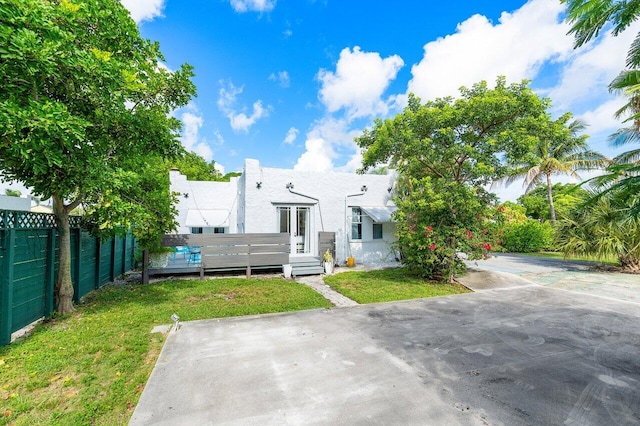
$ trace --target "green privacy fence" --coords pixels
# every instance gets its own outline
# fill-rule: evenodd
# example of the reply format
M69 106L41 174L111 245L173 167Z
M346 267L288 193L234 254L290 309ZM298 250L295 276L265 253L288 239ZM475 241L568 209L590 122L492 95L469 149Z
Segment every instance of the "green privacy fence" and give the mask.
M15 211L0 210L0 345L8 344L13 332L41 318L50 316L54 307L54 284L58 266L57 261L58 248L57 233L54 216L49 214ZM74 301L78 301L81 297L111 281L116 277L132 269L134 265L134 240L131 234L123 238L119 237L108 240L101 240L93 237L79 227L79 217L71 217L71 252L72 278L74 286Z

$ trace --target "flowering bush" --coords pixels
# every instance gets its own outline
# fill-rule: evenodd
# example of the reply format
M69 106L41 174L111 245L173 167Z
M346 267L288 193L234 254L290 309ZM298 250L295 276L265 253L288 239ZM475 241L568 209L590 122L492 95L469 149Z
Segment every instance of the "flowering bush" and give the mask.
M396 214L398 244L404 264L415 273L432 279L452 281L454 276L465 271L464 258L473 259L487 258L498 239L502 213L497 209L491 207L492 196L481 189L430 178L425 178L412 183L412 193L406 193L397 201L398 209Z

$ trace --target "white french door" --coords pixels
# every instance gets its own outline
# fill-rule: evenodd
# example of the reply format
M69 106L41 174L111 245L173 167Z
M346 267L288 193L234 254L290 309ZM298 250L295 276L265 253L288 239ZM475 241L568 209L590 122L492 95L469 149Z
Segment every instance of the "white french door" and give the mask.
M291 240L291 255L301 255L310 253L310 228L309 224L310 212L310 207L306 206L277 206L278 228L280 233L289 233Z

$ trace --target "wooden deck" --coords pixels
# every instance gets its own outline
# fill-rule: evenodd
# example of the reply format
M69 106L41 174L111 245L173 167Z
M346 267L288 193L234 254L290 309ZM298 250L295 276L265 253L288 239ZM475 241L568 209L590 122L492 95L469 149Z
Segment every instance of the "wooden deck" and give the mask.
M247 277L251 276L251 271L261 269L282 270L282 264L292 264L292 276L323 274L324 270L321 257L311 256L293 256L289 254L290 247L288 234L220 234L204 235L182 234L180 235L168 235L163 238L163 246L176 247L176 252L169 257L167 265L162 268L151 268L147 270L148 275L192 274L199 273L202 278L206 272L231 271L246 271Z

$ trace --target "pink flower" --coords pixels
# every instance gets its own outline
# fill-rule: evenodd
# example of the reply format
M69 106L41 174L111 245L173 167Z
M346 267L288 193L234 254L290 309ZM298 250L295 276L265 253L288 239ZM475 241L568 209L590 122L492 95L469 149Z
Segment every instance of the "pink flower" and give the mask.
M492 247L490 243L485 243L482 245L485 250L490 251Z
M438 246L434 243L432 243L427 247L431 250L434 251L437 247Z

